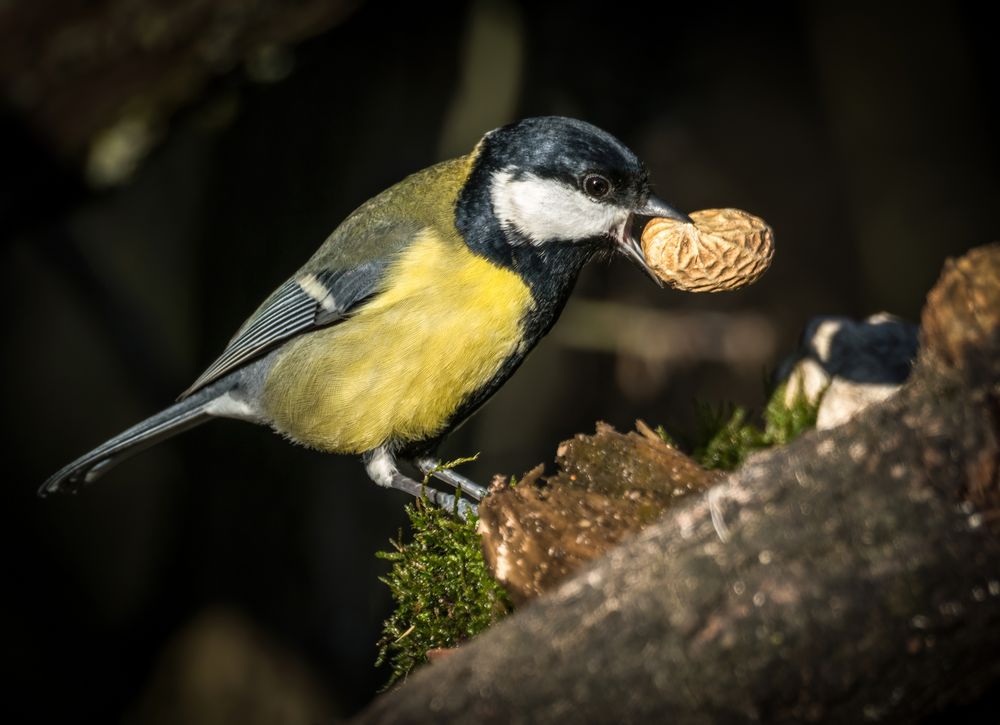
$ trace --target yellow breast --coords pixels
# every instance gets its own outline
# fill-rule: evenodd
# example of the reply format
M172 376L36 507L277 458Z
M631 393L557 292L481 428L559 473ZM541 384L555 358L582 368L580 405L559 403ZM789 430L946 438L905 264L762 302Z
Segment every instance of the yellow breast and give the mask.
M428 230L418 237L388 271L381 292L348 320L300 337L287 344L269 373L263 404L276 429L303 444L330 452L359 453L378 447L388 440L419 441L437 436L466 397L486 384L521 343L521 319L533 303L530 290L516 274L473 254L464 245L444 242Z

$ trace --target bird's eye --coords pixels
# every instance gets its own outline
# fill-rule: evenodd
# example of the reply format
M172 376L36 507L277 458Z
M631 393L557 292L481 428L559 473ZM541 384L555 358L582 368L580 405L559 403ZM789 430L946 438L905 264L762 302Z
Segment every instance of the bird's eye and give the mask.
M583 179L583 187L586 193L591 197L595 199L601 199L608 195L611 190L611 182L606 178L600 175L594 174L590 174Z

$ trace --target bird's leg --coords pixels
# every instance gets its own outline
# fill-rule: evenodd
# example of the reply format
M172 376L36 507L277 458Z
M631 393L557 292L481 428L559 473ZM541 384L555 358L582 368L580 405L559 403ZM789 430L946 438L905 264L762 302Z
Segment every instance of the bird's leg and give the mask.
M453 487L461 493L465 493L477 501L481 501L488 492L486 488L451 469L439 468L441 462L431 457L415 459L414 464L425 476L429 475Z
M455 511L464 521L471 514L477 514L477 507L457 495L446 494L406 476L398 470L393 455L384 448L380 448L365 457L365 464L368 475L377 484L405 492L417 498L425 498L435 505L447 511Z

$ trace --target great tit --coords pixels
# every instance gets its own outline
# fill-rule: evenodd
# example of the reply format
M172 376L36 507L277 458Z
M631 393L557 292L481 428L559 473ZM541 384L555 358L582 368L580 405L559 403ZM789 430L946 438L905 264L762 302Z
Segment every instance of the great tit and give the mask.
M426 488L400 471L396 461L407 461L478 498L484 490L449 471L436 471L432 455L442 437L473 413L509 378L556 321L584 264L603 251L620 251L649 272L637 235L648 217L688 219L652 195L646 169L631 150L609 134L585 122L561 117L527 118L487 133L469 154L417 172L360 206L339 225L300 270L274 291L239 329L219 358L170 407L127 430L64 467L43 484L40 494L79 488L131 454L218 416L268 425L294 442L327 452L361 455L373 482L421 496ZM426 490L442 506L455 501L451 496Z

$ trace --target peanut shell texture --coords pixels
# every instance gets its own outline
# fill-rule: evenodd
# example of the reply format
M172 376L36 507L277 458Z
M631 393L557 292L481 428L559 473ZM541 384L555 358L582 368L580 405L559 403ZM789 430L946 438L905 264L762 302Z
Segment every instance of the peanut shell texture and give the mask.
M647 223L641 237L643 250L648 264L662 281L677 289L694 292L717 292L737 289L753 283L767 270L773 258L774 246L772 229L761 219L737 208L695 210L690 216L694 224L666 218L654 218Z

